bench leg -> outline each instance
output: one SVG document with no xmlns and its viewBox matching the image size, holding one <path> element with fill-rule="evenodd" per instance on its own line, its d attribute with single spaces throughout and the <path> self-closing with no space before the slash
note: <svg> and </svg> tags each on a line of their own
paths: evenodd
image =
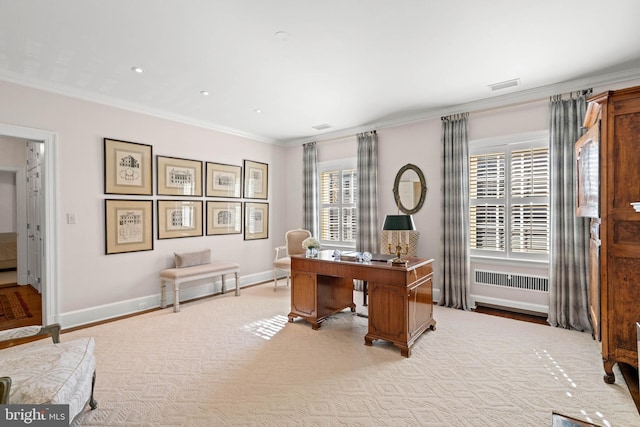
<svg viewBox="0 0 640 427">
<path fill-rule="evenodd" d="M 161 282 L 161 296 L 160 307 L 162 308 L 166 308 L 166 283 L 163 279 Z"/>
<path fill-rule="evenodd" d="M 235 272 L 235 296 L 239 296 L 240 295 L 239 284 L 238 278 L 238 274 L 239 273 Z"/>
<path fill-rule="evenodd" d="M 222 281 L 221 293 L 224 294 L 226 292 L 226 288 L 225 275 L 221 275 L 221 283 Z"/>
<path fill-rule="evenodd" d="M 179 300 L 179 284 L 177 281 L 174 285 L 174 312 L 176 312 L 176 313 L 180 311 Z"/>
</svg>

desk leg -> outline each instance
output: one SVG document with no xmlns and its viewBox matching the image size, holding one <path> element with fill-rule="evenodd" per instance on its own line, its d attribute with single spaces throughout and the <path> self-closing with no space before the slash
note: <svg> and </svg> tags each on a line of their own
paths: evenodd
<svg viewBox="0 0 640 427">
<path fill-rule="evenodd" d="M 368 293 L 368 283 L 367 281 L 363 281 L 363 306 L 367 306 L 368 305 L 367 301 Z"/>
</svg>

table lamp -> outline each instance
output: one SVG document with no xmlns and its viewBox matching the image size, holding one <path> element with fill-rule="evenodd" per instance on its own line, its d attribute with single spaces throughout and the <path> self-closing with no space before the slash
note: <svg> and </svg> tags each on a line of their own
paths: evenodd
<svg viewBox="0 0 640 427">
<path fill-rule="evenodd" d="M 388 249 L 391 254 L 395 252 L 396 257 L 391 260 L 393 266 L 405 266 L 408 264 L 408 260 L 404 260 L 400 257 L 403 255 L 407 255 L 409 248 L 408 239 L 406 239 L 404 253 L 402 253 L 402 248 L 400 236 L 400 231 L 407 231 L 416 229 L 411 215 L 387 215 L 383 226 L 383 230 L 390 231 L 395 231 L 397 236 L 397 243 L 394 252 L 392 249 L 392 243 L 388 243 Z"/>
</svg>

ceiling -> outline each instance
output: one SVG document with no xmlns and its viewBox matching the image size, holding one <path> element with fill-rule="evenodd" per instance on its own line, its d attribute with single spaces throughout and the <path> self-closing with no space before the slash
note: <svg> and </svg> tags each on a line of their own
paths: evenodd
<svg viewBox="0 0 640 427">
<path fill-rule="evenodd" d="M 640 2 L 636 0 L 495 0 L 480 2 L 476 0 L 133 0 L 0 0 L 0 79 L 257 139 L 286 145 L 402 123 L 477 108 L 581 88 L 594 83 L 607 83 L 640 78 Z M 493 92 L 488 85 L 517 79 L 520 85 Z M 315 130 L 317 125 L 331 125 L 325 130 Z M 140 66 L 142 74 L 131 70 Z"/>
</svg>

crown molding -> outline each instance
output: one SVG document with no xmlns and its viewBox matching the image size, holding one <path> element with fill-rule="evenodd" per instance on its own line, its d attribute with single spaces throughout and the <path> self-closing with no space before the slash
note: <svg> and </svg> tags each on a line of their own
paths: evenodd
<svg viewBox="0 0 640 427">
<path fill-rule="evenodd" d="M 319 136 L 302 138 L 280 141 L 282 145 L 293 146 L 314 141 L 318 142 L 336 139 L 362 132 L 408 124 L 464 112 L 474 113 L 540 101 L 553 95 L 589 88 L 594 88 L 634 80 L 640 79 L 640 67 L 626 70 L 572 80 L 556 84 L 548 85 L 526 90 L 519 91 L 443 108 L 428 109 L 387 120 L 381 120 L 359 126 L 323 134 Z"/>
<path fill-rule="evenodd" d="M 245 132 L 235 129 L 195 119 L 185 116 L 170 113 L 138 104 L 126 102 L 118 99 L 93 93 L 52 84 L 33 79 L 28 79 L 24 76 L 11 73 L 0 74 L 0 80 L 15 84 L 82 100 L 125 110 L 154 117 L 194 126 L 261 142 L 273 144 L 279 142 L 275 139 L 266 137 L 262 135 L 258 135 Z"/>
<path fill-rule="evenodd" d="M 153 109 L 139 104 L 125 102 L 121 100 L 80 90 L 54 85 L 13 73 L 0 73 L 0 79 L 12 83 L 87 101 L 122 109 L 133 112 L 207 129 L 256 141 L 288 147 L 316 141 L 317 142 L 332 140 L 352 136 L 358 133 L 403 125 L 463 112 L 479 112 L 539 101 L 551 96 L 557 94 L 640 79 L 640 67 L 631 69 L 572 80 L 556 84 L 548 85 L 491 97 L 443 108 L 427 109 L 388 119 L 383 119 L 348 128 L 313 136 L 280 140 L 246 132 L 184 116 Z"/>
</svg>

